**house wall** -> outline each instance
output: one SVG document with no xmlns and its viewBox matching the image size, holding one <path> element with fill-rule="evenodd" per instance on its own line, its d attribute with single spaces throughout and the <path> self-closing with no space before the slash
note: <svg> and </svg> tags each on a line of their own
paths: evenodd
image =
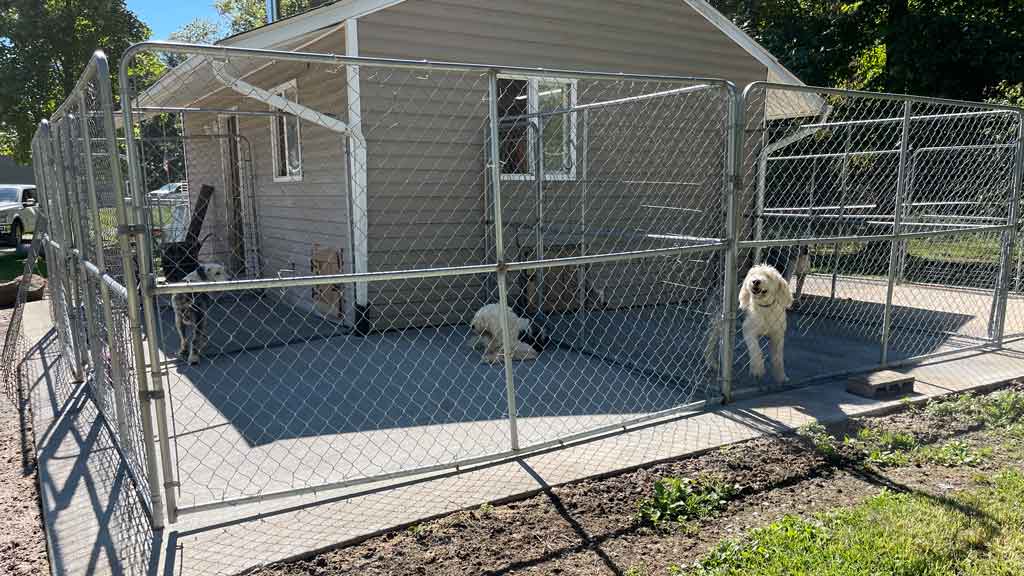
<svg viewBox="0 0 1024 576">
<path fill-rule="evenodd" d="M 263 277 L 272 277 L 311 274 L 310 261 L 314 244 L 342 250 L 344 272 L 351 272 L 345 140 L 341 135 L 306 121 L 300 121 L 302 166 L 303 172 L 301 182 L 274 182 L 270 117 L 239 116 L 239 132 L 251 151 L 251 173 L 257 232 Z M 338 67 L 279 61 L 244 78 L 247 83 L 269 90 L 295 78 L 300 104 L 342 119 L 347 118 L 347 102 L 344 72 L 339 73 Z M 190 191 L 197 193 L 201 181 L 215 179 L 222 190 L 224 179 L 221 162 L 222 151 L 218 148 L 192 146 L 187 148 Z M 267 110 L 267 105 L 222 88 L 198 102 L 198 106 L 255 110 Z M 207 217 L 207 229 L 215 232 L 219 249 L 224 250 L 227 229 L 224 223 L 224 195 L 217 200 L 218 212 L 213 218 Z M 339 31 L 303 49 L 318 52 L 341 52 L 344 48 L 344 34 Z M 289 299 L 306 307 L 312 307 L 312 289 L 295 287 L 286 294 Z M 209 123 L 210 114 L 188 113 L 185 120 L 186 132 L 193 130 L 201 123 Z M 215 165 L 220 173 L 211 175 L 204 169 L 193 169 Z"/>
<path fill-rule="evenodd" d="M 723 78 L 741 86 L 767 77 L 765 67 L 684 3 L 653 0 L 606 1 L 580 0 L 505 2 L 494 0 L 410 0 L 359 19 L 361 56 L 476 62 L 504 65 Z M 363 69 L 361 78 L 364 131 L 368 147 L 369 270 L 477 264 L 492 258 L 488 248 L 485 151 L 487 82 L 483 74 L 458 72 L 421 74 Z M 718 161 L 687 163 L 686 159 L 711 157 L 709 150 L 724 150 L 724 128 L 706 118 L 721 116 L 720 100 L 677 101 L 694 115 L 692 130 L 671 134 L 659 133 L 659 114 L 674 114 L 668 106 L 651 107 L 659 111 L 615 128 L 623 137 L 603 139 L 590 152 L 592 178 L 602 166 L 611 182 L 599 190 L 588 186 L 587 221 L 611 228 L 704 235 L 723 223 L 723 217 L 712 213 L 722 193 L 724 151 Z M 483 277 L 370 285 L 370 297 L 378 328 L 465 321 L 476 306 L 495 298 Z M 615 306 L 637 303 L 636 291 L 660 282 L 689 277 L 701 264 L 675 266 L 667 278 L 665 265 L 602 266 L 602 288 Z M 530 182 L 503 182 L 508 257 L 532 242 L 522 230 L 536 218 L 534 195 Z M 578 182 L 545 183 L 545 196 L 552 198 L 545 223 L 576 223 L 584 189 Z M 688 219 L 645 212 L 638 204 L 706 209 L 707 219 Z M 652 240 L 601 238 L 601 251 L 634 250 L 664 246 Z M 697 185 L 627 185 L 622 182 L 660 175 Z M 596 100 L 608 100 L 614 91 L 581 81 L 577 91 Z M 677 87 L 676 85 L 620 87 L 620 95 Z M 689 289 L 660 294 L 650 303 L 694 296 Z M 684 125 L 676 116 L 671 126 Z M 678 161 L 678 169 L 664 166 Z"/>
</svg>

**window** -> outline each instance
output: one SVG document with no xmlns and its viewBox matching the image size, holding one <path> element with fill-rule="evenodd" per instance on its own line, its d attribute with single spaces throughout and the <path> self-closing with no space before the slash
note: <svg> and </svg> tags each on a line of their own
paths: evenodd
<svg viewBox="0 0 1024 576">
<path fill-rule="evenodd" d="M 274 181 L 300 181 L 302 177 L 301 138 L 299 122 L 299 118 L 291 115 L 283 114 L 272 117 L 272 146 L 274 177 Z M 273 90 L 275 94 L 293 102 L 298 102 L 297 83 L 293 80 Z"/>
<path fill-rule="evenodd" d="M 22 200 L 23 204 L 28 205 L 36 205 L 36 192 L 35 188 L 24 188 L 22 195 Z"/>
<path fill-rule="evenodd" d="M 503 176 L 508 179 L 531 179 L 535 177 L 538 151 L 542 154 L 544 178 L 554 180 L 575 178 L 575 112 L 568 112 L 576 105 L 576 82 L 571 80 L 501 77 L 498 81 L 498 109 L 500 119 L 500 157 Z M 564 111 L 547 115 L 542 113 Z"/>
</svg>

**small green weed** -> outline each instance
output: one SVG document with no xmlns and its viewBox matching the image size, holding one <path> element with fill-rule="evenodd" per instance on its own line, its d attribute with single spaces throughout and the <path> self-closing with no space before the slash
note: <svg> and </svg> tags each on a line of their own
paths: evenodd
<svg viewBox="0 0 1024 576">
<path fill-rule="evenodd" d="M 492 515 L 494 511 L 494 506 L 489 503 L 483 503 L 478 509 L 479 515 L 485 517 Z"/>
<path fill-rule="evenodd" d="M 987 447 L 976 449 L 962 441 L 951 441 L 939 446 L 928 446 L 920 447 L 914 454 L 914 459 L 918 462 L 950 467 L 969 466 L 979 466 L 992 455 L 992 449 Z"/>
<path fill-rule="evenodd" d="M 624 572 L 624 576 L 647 576 L 648 573 L 645 567 L 638 565 L 632 565 Z"/>
<path fill-rule="evenodd" d="M 988 425 L 996 427 L 1008 427 L 1019 422 L 1024 419 L 1024 394 L 1016 390 L 1007 389 L 996 392 L 987 396 L 982 409 L 984 422 Z"/>
<path fill-rule="evenodd" d="M 431 528 L 423 524 L 416 524 L 409 527 L 408 532 L 414 537 L 418 539 L 427 536 L 431 532 Z"/>
<path fill-rule="evenodd" d="M 963 394 L 947 399 L 940 399 L 930 402 L 925 409 L 926 414 L 936 417 L 974 423 L 982 424 L 994 427 L 1008 427 L 1024 420 L 1024 392 L 1013 389 L 1005 389 L 986 395 Z"/>
<path fill-rule="evenodd" d="M 844 445 L 855 449 L 865 455 L 865 461 L 880 467 L 903 466 L 910 462 L 910 452 L 918 447 L 917 439 L 912 434 L 905 432 L 896 432 L 868 427 L 860 430 L 855 437 L 847 436 L 844 440 Z"/>
<path fill-rule="evenodd" d="M 816 422 L 804 426 L 798 429 L 797 434 L 811 442 L 817 452 L 830 459 L 834 459 L 838 457 L 838 443 L 835 437 L 830 434 L 822 424 Z"/>
<path fill-rule="evenodd" d="M 702 478 L 696 479 L 666 477 L 655 482 L 653 496 L 639 501 L 638 514 L 641 522 L 656 526 L 669 522 L 679 522 L 711 516 L 739 493 L 739 487 L 713 478 Z"/>
</svg>

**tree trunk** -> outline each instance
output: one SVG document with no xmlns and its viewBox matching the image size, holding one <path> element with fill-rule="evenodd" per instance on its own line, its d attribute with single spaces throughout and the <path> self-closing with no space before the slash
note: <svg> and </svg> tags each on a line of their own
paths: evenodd
<svg viewBox="0 0 1024 576">
<path fill-rule="evenodd" d="M 887 91 L 901 93 L 908 92 L 909 82 L 909 68 L 907 42 L 907 35 L 910 31 L 908 26 L 910 13 L 909 0 L 888 0 L 887 21 L 885 36 L 886 50 L 886 66 L 885 75 Z"/>
</svg>

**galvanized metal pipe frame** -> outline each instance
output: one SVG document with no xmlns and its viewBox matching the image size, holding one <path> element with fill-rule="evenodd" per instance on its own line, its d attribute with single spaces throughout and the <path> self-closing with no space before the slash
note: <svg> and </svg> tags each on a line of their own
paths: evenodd
<svg viewBox="0 0 1024 576">
<path fill-rule="evenodd" d="M 163 512 L 164 493 L 161 489 L 157 450 L 153 443 L 154 435 L 152 408 L 153 399 L 162 400 L 162 394 L 147 387 L 145 352 L 141 339 L 142 327 L 138 317 L 139 303 L 136 289 L 126 289 L 127 311 L 135 365 L 134 370 L 138 380 L 140 407 L 140 418 L 143 431 L 147 478 L 151 508 L 151 523 L 155 529 L 162 528 L 165 520 Z M 118 222 L 122 229 L 127 229 L 131 223 L 125 203 L 121 165 L 113 119 L 113 100 L 110 82 L 111 74 L 106 57 L 101 51 L 97 51 L 88 64 L 72 94 L 86 94 L 92 81 L 95 85 L 104 138 L 107 142 L 107 152 Z M 126 234 L 117 234 L 125 282 L 130 287 L 135 287 L 137 283 L 132 255 L 133 249 Z M 55 118 L 64 114 L 75 99 L 69 99 L 58 109 Z M 66 252 L 71 248 L 62 232 L 61 239 Z M 166 417 L 162 428 L 157 422 L 157 428 L 166 433 Z M 174 496 L 172 491 L 167 491 L 167 499 L 171 502 Z M 48 124 L 43 124 L 40 129 L 48 133 Z"/>
<path fill-rule="evenodd" d="M 883 313 L 880 362 L 883 365 L 887 363 L 892 320 L 892 304 L 901 244 L 904 240 L 900 239 L 902 230 L 903 206 L 906 190 L 910 143 L 910 121 L 913 115 L 912 101 L 904 101 L 904 120 L 902 126 L 902 136 L 900 142 L 900 151 L 896 193 L 894 207 L 893 234 L 897 237 L 890 241 L 890 257 L 885 306 Z"/>
<path fill-rule="evenodd" d="M 128 211 L 123 193 L 117 193 L 119 221 L 128 233 L 120 235 L 127 285 L 135 286 L 128 235 L 136 241 L 145 331 L 155 335 L 155 296 L 183 292 L 213 292 L 259 288 L 306 286 L 494 273 L 498 278 L 499 302 L 507 304 L 507 273 L 516 270 L 542 270 L 547 268 L 715 251 L 724 253 L 724 271 L 721 385 L 722 395 L 728 401 L 732 396 L 732 356 L 735 334 L 738 249 L 783 245 L 890 240 L 894 245 L 909 238 L 949 235 L 950 231 L 901 233 L 898 215 L 894 222 L 894 233 L 886 235 L 799 240 L 765 241 L 743 241 L 739 239 L 738 194 L 742 187 L 742 165 L 746 98 L 739 98 L 732 84 L 720 80 L 650 75 L 613 74 L 389 59 L 361 58 L 319 54 L 150 42 L 134 46 L 125 53 L 121 66 L 123 114 L 126 128 L 131 126 L 133 111 L 127 67 L 133 56 L 144 51 L 167 51 L 221 59 L 245 57 L 340 65 L 348 64 L 399 68 L 474 71 L 487 76 L 490 99 L 489 170 L 494 194 L 495 260 L 493 264 L 404 271 L 276 279 L 247 280 L 198 284 L 185 283 L 156 285 L 152 270 L 150 238 L 137 224 L 145 222 L 138 154 L 131 129 L 126 130 L 134 210 Z M 720 241 L 658 249 L 518 262 L 505 261 L 501 200 L 501 178 L 497 107 L 497 74 L 522 74 L 565 78 L 702 82 L 725 89 L 729 102 L 726 170 L 723 196 L 726 212 L 726 237 Z M 516 424 L 515 386 L 510 362 L 512 345 L 507 319 L 503 317 L 506 387 L 510 424 L 510 452 L 354 480 L 178 509 L 174 497 L 174 483 L 167 432 L 167 418 L 162 391 L 162 375 L 155 338 L 149 338 L 152 385 L 146 386 L 146 363 L 141 341 L 142 328 L 134 289 L 126 289 L 135 360 L 146 414 L 153 399 L 158 421 L 158 441 L 169 519 L 173 522 L 177 513 L 201 511 L 244 502 L 301 494 L 393 478 L 406 477 L 501 459 L 618 430 L 624 430 L 635 423 L 651 421 L 705 405 L 699 402 L 524 448 L 519 446 Z M 159 489 L 154 486 L 159 471 L 147 440 L 147 465 L 154 505 L 153 525 L 162 525 Z M 773 88 L 816 93 L 852 94 L 848 91 L 756 83 L 747 88 Z M 984 226 L 969 231 L 1005 231 L 1009 237 L 1014 225 Z M 906 101 L 907 96 L 864 93 L 866 97 Z M 109 126 L 104 126 L 109 141 L 116 142 L 111 110 Z M 954 104 L 958 101 L 913 97 L 913 101 Z M 85 273 L 106 277 L 100 267 L 84 266 Z M 111 147 L 113 170 L 119 171 L 116 147 Z M 993 106 L 991 113 L 1011 111 L 1020 114 L 1015 108 Z M 123 181 L 118 173 L 113 180 L 119 191 Z M 1018 151 L 1017 188 L 1019 183 L 1021 157 Z M 152 422 L 146 436 L 152 439 Z M 583 211 L 580 224 L 587 222 Z M 887 306 L 891 306 L 891 286 Z"/>
</svg>

